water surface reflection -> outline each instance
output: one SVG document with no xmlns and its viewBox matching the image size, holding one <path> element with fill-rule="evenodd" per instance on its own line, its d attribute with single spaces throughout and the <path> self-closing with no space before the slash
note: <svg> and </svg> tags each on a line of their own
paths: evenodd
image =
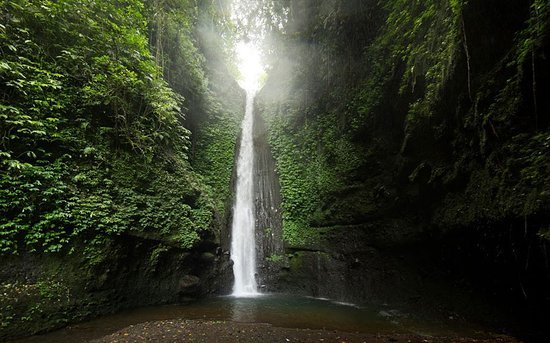
<svg viewBox="0 0 550 343">
<path fill-rule="evenodd" d="M 263 295 L 258 297 L 240 298 L 229 296 L 210 298 L 184 304 L 160 306 L 136 309 L 100 318 L 86 323 L 76 324 L 55 332 L 18 341 L 22 343 L 45 343 L 82 342 L 102 337 L 134 324 L 150 321 L 177 319 L 204 320 L 220 320 L 253 323 L 265 323 L 280 327 L 334 330 L 380 334 L 403 333 L 411 333 L 431 335 L 460 336 L 472 337 L 476 335 L 472 327 L 462 327 L 432 322 L 419 322 L 394 309 L 373 307 L 367 306 L 363 307 L 351 306 L 320 299 L 280 295 Z"/>
</svg>

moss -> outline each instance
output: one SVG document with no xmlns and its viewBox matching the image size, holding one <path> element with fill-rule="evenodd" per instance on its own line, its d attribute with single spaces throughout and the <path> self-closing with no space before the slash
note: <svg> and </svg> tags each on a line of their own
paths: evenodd
<svg viewBox="0 0 550 343">
<path fill-rule="evenodd" d="M 74 300 L 74 296 L 69 289 L 62 281 L 56 280 L 42 280 L 35 283 L 22 283 L 16 282 L 12 284 L 6 283 L 0 285 L 0 290 L 4 296 L 0 302 L 0 316 L 2 324 L 2 336 L 7 337 L 19 332 L 35 333 L 40 332 L 46 329 L 60 327 L 64 325 L 72 319 L 72 314 L 69 309 Z"/>
<path fill-rule="evenodd" d="M 274 254 L 267 257 L 266 256 L 266 261 L 273 263 L 279 263 L 284 261 L 285 257 L 286 256 L 278 254 Z"/>
<path fill-rule="evenodd" d="M 212 253 L 208 252 L 205 252 L 200 255 L 200 260 L 205 263 L 212 263 L 215 261 L 216 257 L 216 255 Z"/>
<path fill-rule="evenodd" d="M 302 223 L 302 224 L 289 221 L 283 220 L 283 238 L 287 247 L 298 248 L 305 248 L 318 246 L 320 238 L 318 230 L 317 230 Z"/>
<path fill-rule="evenodd" d="M 240 128 L 240 124 L 239 120 L 242 116 L 229 112 L 222 112 L 210 114 L 211 118 L 205 121 L 197 134 L 198 138 L 197 152 L 193 162 L 198 173 L 200 173 L 202 180 L 210 187 L 209 194 L 215 201 L 216 208 L 223 210 L 226 203 L 230 197 L 230 182 L 233 169 L 237 137 Z"/>
<path fill-rule="evenodd" d="M 158 266 L 160 258 L 170 249 L 167 246 L 160 244 L 151 252 L 148 263 L 148 268 L 153 272 L 155 272 Z"/>
<path fill-rule="evenodd" d="M 407 225 L 415 226 L 419 237 L 427 224 L 440 231 L 453 227 L 467 227 L 481 223 L 499 223 L 511 218 L 540 217 L 548 218 L 550 161 L 548 134 L 544 131 L 550 123 L 540 114 L 548 110 L 548 103 L 543 98 L 548 86 L 548 72 L 545 66 L 550 8 L 543 0 L 530 3 L 511 2 L 495 8 L 495 4 L 481 1 L 417 1 L 394 0 L 380 3 L 371 10 L 377 27 L 368 43 L 360 47 L 361 52 L 353 56 L 354 45 L 366 37 L 347 37 L 330 25 L 332 17 L 313 11 L 310 20 L 286 38 L 287 49 L 283 53 L 299 60 L 288 74 L 283 67 L 269 82 L 262 95 L 264 116 L 269 124 L 270 138 L 281 181 L 283 200 L 284 238 L 289 246 L 306 246 L 317 240 L 313 227 L 360 224 L 381 216 L 386 224 L 403 217 Z M 304 41 L 315 42 L 317 49 L 304 56 L 297 54 Z M 347 19 L 354 23 L 365 19 L 359 11 Z M 322 2 L 338 18 L 340 7 Z M 495 29 L 507 17 L 507 30 Z M 353 70 L 358 77 L 347 76 L 345 70 Z M 338 47 L 348 44 L 345 55 Z M 281 96 L 280 87 L 289 89 Z"/>
<path fill-rule="evenodd" d="M 542 228 L 538 235 L 549 242 L 550 242 L 550 226 L 549 228 L 543 229 Z"/>
<path fill-rule="evenodd" d="M 298 252 L 296 253 L 295 253 L 290 256 L 289 263 L 290 270 L 294 271 L 298 270 L 302 267 L 303 263 L 303 253 Z"/>
</svg>

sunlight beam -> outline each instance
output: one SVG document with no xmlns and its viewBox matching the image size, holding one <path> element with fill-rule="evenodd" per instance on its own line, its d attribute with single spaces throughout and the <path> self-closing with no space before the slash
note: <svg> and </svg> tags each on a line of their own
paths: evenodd
<svg viewBox="0 0 550 343">
<path fill-rule="evenodd" d="M 261 88 L 261 84 L 265 74 L 265 68 L 262 61 L 259 49 L 251 42 L 245 42 L 241 41 L 236 46 L 236 50 L 238 62 L 237 65 L 240 75 L 238 81 L 239 85 L 248 92 L 256 92 Z"/>
</svg>

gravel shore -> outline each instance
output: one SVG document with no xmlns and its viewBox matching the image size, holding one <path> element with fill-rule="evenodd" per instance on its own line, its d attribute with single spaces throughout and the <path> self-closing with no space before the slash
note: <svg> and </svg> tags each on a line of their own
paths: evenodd
<svg viewBox="0 0 550 343">
<path fill-rule="evenodd" d="M 420 342 L 424 343 L 439 342 L 498 342 L 507 343 L 518 342 L 515 338 L 504 336 L 496 336 L 489 338 L 480 339 L 456 337 L 437 337 L 419 336 L 408 334 L 402 334 L 382 335 L 321 330 L 316 330 L 274 327 L 268 324 L 254 323 L 240 323 L 224 321 L 171 320 L 170 320 L 162 321 L 148 322 L 130 326 L 117 332 L 94 341 L 94 343 L 135 342 L 258 342 L 266 343 L 273 342 L 336 342 L 340 343 L 365 342 L 379 343 L 384 342 Z"/>
</svg>

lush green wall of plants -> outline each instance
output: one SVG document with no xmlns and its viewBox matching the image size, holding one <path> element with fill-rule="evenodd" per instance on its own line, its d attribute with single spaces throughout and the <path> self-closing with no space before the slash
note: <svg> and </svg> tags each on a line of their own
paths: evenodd
<svg viewBox="0 0 550 343">
<path fill-rule="evenodd" d="M 219 1 L 132 0 L 128 1 L 78 0 L 1 0 L 0 5 L 0 210 L 0 288 L 7 297 L 0 297 L 0 339 L 15 335 L 30 334 L 126 306 L 174 301 L 182 290 L 176 278 L 183 273 L 208 278 L 210 268 L 214 271 L 213 255 L 219 236 L 229 190 L 240 113 L 236 108 L 243 99 L 240 91 L 222 93 L 219 79 L 229 79 L 223 47 L 227 43 L 218 38 L 221 22 Z M 212 280 L 201 279 L 201 293 L 216 290 Z M 144 296 L 139 299 L 125 299 L 116 294 L 129 294 L 136 289 Z M 210 39 L 201 35 L 208 23 Z"/>
<path fill-rule="evenodd" d="M 233 149 L 231 142 L 236 134 L 235 126 L 227 126 L 227 140 L 222 143 L 212 139 L 204 144 L 207 155 L 217 162 L 214 167 L 225 172 L 221 175 L 198 177 L 188 161 L 191 147 L 189 121 L 213 113 L 213 96 L 209 93 L 203 58 L 193 33 L 198 21 L 198 4 L 192 1 L 174 3 L 163 1 L 131 1 L 120 4 L 110 1 L 22 1 L 2 1 L 1 45 L 2 57 L 0 64 L 2 99 L 0 119 L 1 141 L 0 251 L 7 254 L 28 251 L 60 252 L 70 250 L 77 241 L 96 244 L 127 231 L 156 235 L 175 242 L 185 248 L 192 248 L 212 227 L 213 212 L 217 211 L 212 194 L 227 196 Z M 231 117 L 213 119 L 214 125 L 224 125 L 217 122 Z"/>
<path fill-rule="evenodd" d="M 544 1 L 498 3 L 474 1 L 413 1 L 361 2 L 351 0 L 342 2 L 325 1 L 320 5 L 311 1 L 292 2 L 280 57 L 262 94 L 283 190 L 285 214 L 285 238 L 294 245 L 298 232 L 310 237 L 311 227 L 372 222 L 382 217 L 393 222 L 386 230 L 397 232 L 406 226 L 420 226 L 422 231 L 431 227 L 445 228 L 466 227 L 482 222 L 496 223 L 509 218 L 548 218 L 550 152 L 548 148 L 548 103 L 543 100 L 548 72 L 544 62 L 548 45 L 549 5 Z M 537 224 L 536 230 L 544 236 L 548 226 Z"/>
</svg>

